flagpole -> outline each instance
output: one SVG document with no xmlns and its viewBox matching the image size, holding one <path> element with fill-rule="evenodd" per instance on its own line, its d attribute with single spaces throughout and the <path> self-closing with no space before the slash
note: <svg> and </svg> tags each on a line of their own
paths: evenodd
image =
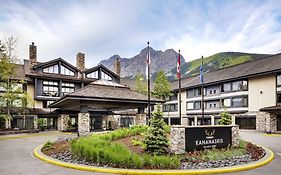
<svg viewBox="0 0 281 175">
<path fill-rule="evenodd" d="M 204 116 L 204 86 L 203 71 L 203 57 L 202 55 L 201 62 L 201 68 L 200 72 L 201 86 L 201 95 L 202 99 L 201 100 L 202 114 L 203 125 L 205 125 Z"/>
<path fill-rule="evenodd" d="M 149 51 L 150 53 L 149 46 L 149 40 L 147 43 L 148 47 L 147 45 L 147 57 L 148 61 L 147 59 L 148 69 L 148 119 L 149 120 L 150 120 L 150 114 L 151 116 L 150 112 L 151 114 L 150 107 L 150 55 Z M 149 121 L 148 121 L 148 125 L 149 123 Z"/>
<path fill-rule="evenodd" d="M 178 60 L 178 72 L 179 86 L 179 113 L 180 121 L 179 123 L 181 126 L 182 122 L 181 124 L 182 119 L 181 114 L 181 81 L 180 66 L 180 51 L 179 49 Z"/>
</svg>

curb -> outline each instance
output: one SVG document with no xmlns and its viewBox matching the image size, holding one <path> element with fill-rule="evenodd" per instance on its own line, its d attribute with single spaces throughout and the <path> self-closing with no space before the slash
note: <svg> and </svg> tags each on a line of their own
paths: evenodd
<svg viewBox="0 0 281 175">
<path fill-rule="evenodd" d="M 46 136 L 55 135 L 58 133 L 54 132 L 52 133 L 33 133 L 20 135 L 16 136 L 18 135 L 8 136 L 2 136 L 1 135 L 0 140 L 8 140 L 12 139 L 27 138 L 41 136 Z M 65 133 L 62 135 L 73 134 L 71 133 Z"/>
<path fill-rule="evenodd" d="M 68 168 L 79 170 L 95 172 L 108 173 L 116 174 L 135 175 L 135 174 L 144 175 L 152 174 L 159 175 L 181 175 L 186 174 L 184 175 L 191 174 L 211 174 L 228 173 L 248 170 L 257 168 L 265 165 L 271 162 L 274 158 L 274 153 L 269 149 L 265 147 L 261 147 L 266 151 L 266 154 L 261 160 L 247 164 L 230 167 L 216 168 L 205 169 L 187 170 L 151 170 L 131 169 L 109 168 L 98 167 L 92 166 L 83 165 L 72 163 L 65 162 L 55 159 L 52 158 L 45 155 L 41 152 L 41 148 L 44 146 L 42 144 L 34 149 L 33 153 L 35 157 L 41 160 L 51 164 L 63 167 Z"/>
<path fill-rule="evenodd" d="M 279 137 L 281 137 L 281 134 L 263 134 L 266 136 Z"/>
</svg>

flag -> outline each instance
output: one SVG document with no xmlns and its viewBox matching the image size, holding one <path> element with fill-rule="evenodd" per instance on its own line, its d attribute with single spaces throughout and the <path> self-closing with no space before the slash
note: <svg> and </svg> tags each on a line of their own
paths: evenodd
<svg viewBox="0 0 281 175">
<path fill-rule="evenodd" d="M 177 65 L 177 76 L 179 80 L 180 78 L 180 51 L 179 51 Z"/>
<path fill-rule="evenodd" d="M 204 83 L 203 76 L 203 55 L 202 57 L 202 62 L 200 68 L 200 82 L 203 86 Z"/>
</svg>

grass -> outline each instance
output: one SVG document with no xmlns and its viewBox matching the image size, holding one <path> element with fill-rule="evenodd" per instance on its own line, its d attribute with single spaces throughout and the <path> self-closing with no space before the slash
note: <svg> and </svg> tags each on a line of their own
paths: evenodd
<svg viewBox="0 0 281 175">
<path fill-rule="evenodd" d="M 137 135 L 143 133 L 147 130 L 147 126 L 134 126 L 136 127 L 119 129 L 112 132 L 103 134 L 95 135 L 95 134 L 87 137 L 83 137 L 72 141 L 71 146 L 71 152 L 78 157 L 82 159 L 104 165 L 108 165 L 113 167 L 124 168 L 134 168 L 138 169 L 144 167 L 158 169 L 172 169 L 179 168 L 180 160 L 178 156 L 169 155 L 161 156 L 153 156 L 146 154 L 140 155 L 136 153 L 132 152 L 126 147 L 120 144 L 111 142 L 125 137 Z M 166 129 L 169 130 L 169 128 Z"/>
</svg>

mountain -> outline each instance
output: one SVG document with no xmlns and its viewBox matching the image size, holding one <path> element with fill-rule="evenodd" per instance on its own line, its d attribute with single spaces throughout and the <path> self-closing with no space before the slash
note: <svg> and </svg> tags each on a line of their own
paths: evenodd
<svg viewBox="0 0 281 175">
<path fill-rule="evenodd" d="M 233 52 L 221 52 L 205 58 L 203 58 L 204 72 L 207 72 L 218 69 L 223 68 L 234 65 L 244 63 L 244 62 L 256 59 L 262 58 L 268 56 L 267 54 L 253 54 L 249 53 Z M 190 76 L 194 75 L 199 74 L 200 70 L 201 60 L 201 58 L 188 62 L 184 62 L 181 66 L 181 75 L 184 77 Z M 177 69 L 176 66 L 172 69 L 166 74 L 170 80 L 175 80 L 176 76 Z"/>
<path fill-rule="evenodd" d="M 265 54 L 245 53 L 239 52 L 221 52 L 205 58 L 203 59 L 204 65 L 204 72 L 206 72 L 234 65 L 243 63 L 244 62 L 261 58 L 269 55 Z M 123 58 L 118 55 L 114 55 L 108 59 L 99 62 L 113 71 L 114 71 L 114 65 L 116 58 L 120 58 L 121 64 L 121 77 L 125 77 L 131 79 L 135 77 L 138 72 L 145 75 L 146 69 L 147 48 L 144 48 L 140 53 L 135 56 L 131 58 Z M 157 51 L 150 47 L 151 63 L 151 69 L 152 79 L 155 79 L 156 73 L 160 70 L 164 70 L 170 81 L 176 78 L 177 67 L 176 69 L 178 53 L 173 50 L 174 49 L 169 49 L 163 52 L 162 50 Z M 201 62 L 201 58 L 189 62 L 185 62 L 183 56 L 181 56 L 181 75 L 184 77 L 195 75 L 199 73 Z"/>
<path fill-rule="evenodd" d="M 106 60 L 101 61 L 100 64 L 102 64 L 110 69 L 114 71 L 114 64 L 117 57 L 121 58 L 120 59 L 121 65 L 121 77 L 126 77 L 133 78 L 138 73 L 145 75 L 146 69 L 147 48 L 144 48 L 140 53 L 135 56 L 131 58 L 123 58 L 118 55 L 115 55 Z M 150 47 L 151 65 L 151 69 L 152 78 L 156 77 L 155 76 L 155 73 L 159 71 L 159 70 L 163 70 L 166 72 L 170 71 L 177 63 L 178 53 L 173 50 L 174 49 L 169 49 L 163 52 L 164 51 L 157 51 Z M 183 56 L 181 56 L 181 63 L 185 63 Z"/>
</svg>

